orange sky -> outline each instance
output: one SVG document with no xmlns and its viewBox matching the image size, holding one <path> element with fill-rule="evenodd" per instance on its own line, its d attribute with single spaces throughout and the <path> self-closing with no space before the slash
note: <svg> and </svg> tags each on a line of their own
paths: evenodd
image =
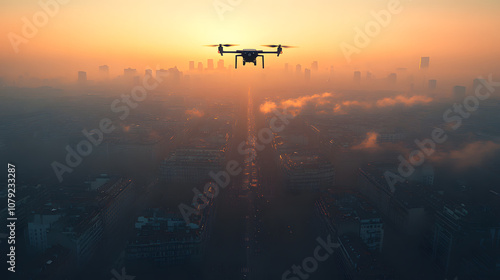
<svg viewBox="0 0 500 280">
<path fill-rule="evenodd" d="M 37 1 L 20 0 L 11 2 L 3 1 L 0 5 L 0 30 L 3 38 L 0 42 L 0 76 L 15 76 L 23 74 L 42 77 L 67 76 L 74 77 L 77 70 L 94 71 L 101 64 L 108 64 L 113 75 L 121 74 L 123 68 L 130 67 L 141 69 L 158 65 L 164 68 L 176 66 L 185 71 L 189 60 L 206 62 L 207 58 L 220 59 L 215 50 L 201 46 L 205 44 L 238 43 L 244 48 L 257 48 L 262 44 L 274 44 L 278 43 L 296 45 L 301 48 L 286 50 L 283 56 L 266 59 L 267 67 L 283 67 L 284 63 L 309 65 L 314 60 L 319 60 L 321 69 L 333 64 L 338 69 L 366 69 L 381 70 L 412 66 L 422 56 L 430 56 L 434 69 L 470 72 L 475 75 L 499 72 L 500 50 L 500 1 L 496 0 L 400 0 L 356 0 L 346 1 L 318 0 L 314 1 L 212 0 L 186 1 L 152 0 L 139 1 L 133 0 L 84 1 L 66 0 L 67 4 L 59 4 L 59 10 L 43 24 L 32 38 L 26 38 L 27 43 L 20 43 L 16 54 L 9 38 L 13 34 L 23 36 L 23 16 L 33 22 L 33 15 L 43 10 Z M 401 2 L 402 12 L 393 15 L 387 27 L 382 27 L 380 31 L 360 53 L 352 55 L 352 61 L 348 64 L 340 48 L 342 41 L 353 45 L 354 27 L 364 28 L 373 18 L 370 12 L 384 10 L 391 1 Z M 232 8 L 220 15 L 214 7 L 214 3 Z M 227 65 L 234 63 L 234 55 L 223 56 Z M 41 0 L 41 2 L 54 2 L 57 0 Z"/>
</svg>

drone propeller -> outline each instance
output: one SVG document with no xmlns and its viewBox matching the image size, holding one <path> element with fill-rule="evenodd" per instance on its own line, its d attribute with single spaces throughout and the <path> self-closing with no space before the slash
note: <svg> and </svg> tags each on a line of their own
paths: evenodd
<svg viewBox="0 0 500 280">
<path fill-rule="evenodd" d="M 237 44 L 222 44 L 222 46 L 227 47 L 236 46 L 240 46 Z M 220 44 L 216 44 L 214 45 L 205 45 L 203 46 L 212 47 L 218 47 L 219 45 Z"/>
<path fill-rule="evenodd" d="M 263 46 L 272 48 L 276 48 L 281 46 L 281 48 L 297 48 L 297 46 L 280 45 L 279 45 L 261 45 Z"/>
</svg>

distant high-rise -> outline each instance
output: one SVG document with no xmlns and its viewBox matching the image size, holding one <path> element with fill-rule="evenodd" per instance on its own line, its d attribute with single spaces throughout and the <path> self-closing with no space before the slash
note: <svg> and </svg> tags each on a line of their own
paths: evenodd
<svg viewBox="0 0 500 280">
<path fill-rule="evenodd" d="M 296 73 L 299 74 L 301 73 L 301 66 L 302 65 L 298 64 L 296 66 Z"/>
<path fill-rule="evenodd" d="M 369 80 L 372 78 L 372 73 L 369 71 L 367 71 L 366 75 L 366 79 Z"/>
<path fill-rule="evenodd" d="M 152 77 L 153 75 L 153 71 L 150 69 L 146 69 L 145 72 L 145 76 Z"/>
<path fill-rule="evenodd" d="M 420 62 L 420 67 L 418 68 L 422 69 L 426 69 L 429 68 L 429 62 L 430 58 L 428 57 L 421 57 Z"/>
<path fill-rule="evenodd" d="M 156 78 L 158 79 L 162 79 L 166 78 L 169 74 L 168 70 L 164 69 L 158 69 L 160 70 L 156 70 Z"/>
<path fill-rule="evenodd" d="M 189 61 L 189 71 L 193 71 L 195 68 L 195 62 L 193 61 Z"/>
<path fill-rule="evenodd" d="M 313 61 L 311 67 L 311 68 L 313 71 L 317 71 L 318 69 L 318 62 L 317 61 Z"/>
<path fill-rule="evenodd" d="M 466 87 L 456 85 L 458 86 L 454 86 L 453 91 L 453 96 L 457 99 L 464 99 L 466 95 Z"/>
<path fill-rule="evenodd" d="M 217 69 L 219 70 L 223 70 L 225 69 L 224 64 L 224 60 L 222 59 L 220 59 L 217 64 Z"/>
<path fill-rule="evenodd" d="M 109 67 L 106 65 L 102 65 L 100 66 L 99 67 L 99 73 L 101 77 L 102 78 L 106 79 L 109 78 Z"/>
<path fill-rule="evenodd" d="M 136 69 L 133 69 L 129 67 L 130 68 L 124 69 L 124 76 L 127 77 L 132 77 L 136 75 L 137 73 Z"/>
<path fill-rule="evenodd" d="M 437 85 L 437 80 L 429 80 L 428 83 L 428 88 L 429 90 L 433 90 L 436 89 Z"/>
<path fill-rule="evenodd" d="M 86 83 L 87 79 L 87 76 L 85 71 L 79 71 L 78 74 L 78 82 L 82 84 Z"/>
<path fill-rule="evenodd" d="M 311 78 L 311 70 L 307 68 L 305 68 L 305 72 L 304 72 L 305 74 L 305 78 L 308 82 Z"/>
<path fill-rule="evenodd" d="M 354 74 L 353 78 L 354 82 L 359 82 L 361 79 L 361 72 L 359 71 L 355 71 Z"/>
<path fill-rule="evenodd" d="M 180 81 L 181 78 L 183 74 L 181 71 L 180 72 L 176 66 L 172 68 L 169 68 L 168 71 L 168 76 L 173 79 L 173 80 L 177 82 Z"/>
<path fill-rule="evenodd" d="M 214 68 L 214 66 L 213 59 L 208 59 L 207 62 L 207 70 L 213 70 Z"/>
<path fill-rule="evenodd" d="M 203 64 L 204 63 L 200 62 L 198 64 L 198 71 L 203 71 Z"/>
</svg>

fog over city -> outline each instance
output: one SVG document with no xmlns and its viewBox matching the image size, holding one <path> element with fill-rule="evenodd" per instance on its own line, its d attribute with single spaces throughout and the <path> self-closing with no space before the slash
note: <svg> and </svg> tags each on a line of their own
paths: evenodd
<svg viewBox="0 0 500 280">
<path fill-rule="evenodd" d="M 376 280 L 403 279 L 500 279 L 500 103 L 499 2 L 491 0 L 471 1 L 316 1 L 200 1 L 196 3 L 168 1 L 22 1 L 0 4 L 4 37 L 0 45 L 0 155 L 8 178 L 0 191 L 0 220 L 5 224 L 0 231 L 0 260 L 4 263 L 2 279 L 137 279 L 210 279 L 283 280 L 328 279 Z"/>
</svg>

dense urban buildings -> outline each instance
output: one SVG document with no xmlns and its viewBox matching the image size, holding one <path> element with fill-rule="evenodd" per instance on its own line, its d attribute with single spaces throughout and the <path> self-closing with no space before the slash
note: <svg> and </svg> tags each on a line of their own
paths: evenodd
<svg viewBox="0 0 500 280">
<path fill-rule="evenodd" d="M 90 67 L 88 72 L 74 70 L 70 85 L 0 88 L 4 103 L 0 104 L 4 122 L 0 126 L 0 154 L 20 161 L 15 203 L 0 206 L 0 218 L 6 221 L 14 204 L 16 209 L 16 256 L 23 261 L 20 279 L 117 279 L 123 274 L 144 279 L 302 279 L 300 275 L 318 279 L 496 279 L 500 273 L 500 219 L 498 179 L 499 158 L 498 93 L 476 97 L 474 87 L 484 94 L 490 85 L 487 77 L 451 81 L 433 73 L 423 58 L 420 70 L 417 58 L 412 65 L 382 71 L 369 67 L 320 69 L 323 61 L 287 62 L 273 71 L 253 73 L 228 69 L 224 61 L 208 57 L 206 68 L 192 60 L 185 64 L 189 70 L 170 65 L 159 67 L 129 68 L 113 73 L 108 70 L 124 68 L 113 64 Z M 9 200 L 9 190 L 2 189 L 0 199 Z M 0 249 L 10 249 L 1 238 Z M 300 65 L 312 65 L 303 71 Z M 474 110 L 475 98 L 480 105 Z"/>
<path fill-rule="evenodd" d="M 126 253 L 126 258 L 130 266 L 137 266 L 143 269 L 141 266 L 147 265 L 172 266 L 182 264 L 189 262 L 200 262 L 203 255 L 203 250 L 205 239 L 205 233 L 208 229 L 209 218 L 202 216 L 197 223 L 186 224 L 182 217 L 176 213 L 169 213 L 161 209 L 149 209 L 145 216 L 138 217 L 135 224 L 136 236 L 127 246 Z M 206 213 L 210 212 L 207 209 Z"/>
</svg>

